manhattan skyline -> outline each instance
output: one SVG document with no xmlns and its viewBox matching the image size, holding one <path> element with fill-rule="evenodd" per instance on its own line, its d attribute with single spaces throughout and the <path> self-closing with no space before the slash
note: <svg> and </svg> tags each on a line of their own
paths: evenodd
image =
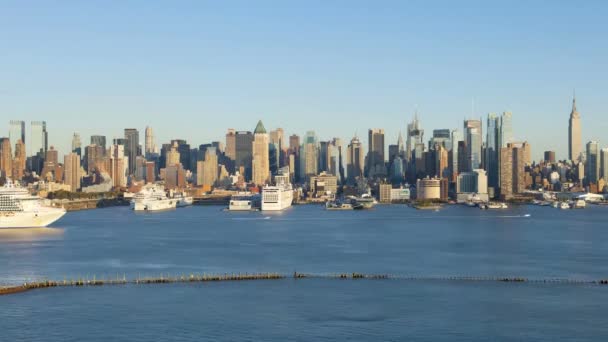
<svg viewBox="0 0 608 342">
<path fill-rule="evenodd" d="M 232 7 L 226 4 L 184 2 L 177 6 L 160 4 L 142 9 L 138 4 L 109 3 L 102 5 L 79 3 L 52 5 L 34 1 L 32 6 L 11 2 L 3 4 L 5 53 L 0 67 L 5 81 L 0 88 L 0 110 L 7 126 L 8 120 L 24 120 L 29 131 L 29 121 L 47 121 L 50 144 L 63 153 L 69 150 L 73 133 L 77 131 L 85 142 L 93 134 L 122 138 L 124 127 L 135 127 L 142 133 L 147 125 L 155 128 L 156 144 L 179 137 L 195 144 L 222 139 L 226 129 L 253 130 L 257 121 L 262 120 L 268 129 L 283 128 L 286 133 L 302 135 L 313 129 L 322 140 L 336 136 L 348 141 L 356 132 L 367 146 L 367 128 L 384 128 L 386 145 L 395 143 L 417 111 L 423 129 L 461 128 L 463 118 L 484 119 L 490 113 L 512 112 L 514 138 L 531 142 L 534 160 L 539 160 L 545 150 L 556 150 L 558 160 L 567 158 L 567 130 L 573 90 L 577 93 L 577 108 L 581 115 L 582 141 L 604 142 L 608 124 L 604 118 L 607 47 L 601 43 L 606 31 L 602 16 L 607 6 L 600 2 L 586 2 L 584 8 L 570 3 L 518 3 L 509 7 L 465 1 L 457 6 L 448 2 L 414 3 L 384 2 L 373 6 L 362 2 L 310 3 L 300 6 L 265 2 Z M 84 15 L 95 11 L 95 17 Z"/>
</svg>

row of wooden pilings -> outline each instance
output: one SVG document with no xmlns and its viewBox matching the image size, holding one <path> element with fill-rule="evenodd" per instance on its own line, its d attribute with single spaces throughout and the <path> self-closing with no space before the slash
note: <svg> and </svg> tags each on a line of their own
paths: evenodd
<svg viewBox="0 0 608 342">
<path fill-rule="evenodd" d="M 87 277 L 59 281 L 47 280 L 27 282 L 19 285 L 0 286 L 0 295 L 13 294 L 30 290 L 55 287 L 74 287 L 116 285 L 130 285 L 200 282 L 241 281 L 264 280 L 277 280 L 289 278 L 300 279 L 308 278 L 331 279 L 370 279 L 383 280 L 388 279 L 414 281 L 450 281 L 524 283 L 572 284 L 608 285 L 608 279 L 598 280 L 583 280 L 556 278 L 532 279 L 521 277 L 485 277 L 463 276 L 449 276 L 445 277 L 437 276 L 406 276 L 381 274 L 348 273 L 326 274 L 311 274 L 295 272 L 291 275 L 276 273 L 253 273 L 209 274 L 193 274 L 176 276 L 166 275 L 151 277 L 139 277 L 128 280 L 124 274 L 122 278 L 117 277 L 113 279 L 97 279 L 95 275 L 91 280 Z"/>
</svg>

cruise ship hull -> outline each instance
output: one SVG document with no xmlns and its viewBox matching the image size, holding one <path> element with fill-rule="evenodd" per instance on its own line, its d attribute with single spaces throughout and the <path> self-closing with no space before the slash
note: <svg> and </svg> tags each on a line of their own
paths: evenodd
<svg viewBox="0 0 608 342">
<path fill-rule="evenodd" d="M 35 228 L 46 227 L 55 222 L 65 215 L 66 211 L 64 209 L 54 208 L 48 208 L 50 209 L 38 212 L 25 212 L 5 213 L 0 215 L 0 228 Z"/>
<path fill-rule="evenodd" d="M 159 200 L 149 201 L 137 202 L 133 203 L 132 208 L 135 211 L 160 211 L 174 209 L 177 207 L 177 200 L 171 199 L 166 200 Z"/>
</svg>

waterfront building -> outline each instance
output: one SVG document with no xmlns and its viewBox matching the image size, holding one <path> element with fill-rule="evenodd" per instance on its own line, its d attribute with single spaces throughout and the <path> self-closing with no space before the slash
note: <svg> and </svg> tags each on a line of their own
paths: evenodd
<svg viewBox="0 0 608 342">
<path fill-rule="evenodd" d="M 154 161 L 146 161 L 146 172 L 145 177 L 146 183 L 154 183 L 156 180 L 156 165 Z"/>
<path fill-rule="evenodd" d="M 604 179 L 606 181 L 608 181 L 608 148 L 604 148 L 600 150 L 600 177 Z"/>
<path fill-rule="evenodd" d="M 9 136 L 11 147 L 15 146 L 16 145 L 18 140 L 21 140 L 25 145 L 25 121 L 15 120 L 11 120 L 9 123 Z"/>
<path fill-rule="evenodd" d="M 147 156 L 158 153 L 154 135 L 153 130 L 151 127 L 147 126 L 145 129 L 145 155 Z"/>
<path fill-rule="evenodd" d="M 438 178 L 431 178 L 427 177 L 423 179 L 418 179 L 416 183 L 416 194 L 418 200 L 424 200 L 441 199 L 441 180 Z"/>
<path fill-rule="evenodd" d="M 481 120 L 464 120 L 464 126 L 465 138 L 467 149 L 467 155 L 469 159 L 468 168 L 470 170 L 482 168 L 482 125 Z"/>
<path fill-rule="evenodd" d="M 470 172 L 465 172 L 458 175 L 456 186 L 457 202 L 465 202 L 473 198 L 477 198 L 480 201 L 489 201 L 488 188 L 488 178 L 486 170 L 480 169 L 476 169 Z"/>
<path fill-rule="evenodd" d="M 299 153 L 300 159 L 300 171 L 301 181 L 308 181 L 310 177 L 317 175 L 319 170 L 318 165 L 318 141 L 316 135 L 314 131 L 308 131 L 305 136 Z"/>
<path fill-rule="evenodd" d="M 30 155 L 36 155 L 44 157 L 48 148 L 48 134 L 45 121 L 31 121 L 31 132 L 30 147 L 31 151 Z"/>
<path fill-rule="evenodd" d="M 597 184 L 600 177 L 600 156 L 599 145 L 597 141 L 589 141 L 586 145 L 586 154 L 585 177 L 585 184 Z"/>
<path fill-rule="evenodd" d="M 102 147 L 105 152 L 106 148 L 106 137 L 101 135 L 92 135 L 90 138 L 90 144 L 92 145 L 96 145 Z"/>
<path fill-rule="evenodd" d="M 418 144 L 423 144 L 424 131 L 421 127 L 420 123 L 418 119 L 418 114 L 416 111 L 413 121 L 407 125 L 407 134 L 405 158 L 407 163 L 409 164 L 413 163 L 414 159 L 412 155 L 413 148 Z"/>
<path fill-rule="evenodd" d="M 506 199 L 513 197 L 513 195 L 523 192 L 525 188 L 524 155 L 524 150 L 522 144 L 507 143 L 507 147 L 501 148 L 500 163 L 500 194 L 501 198 Z"/>
<path fill-rule="evenodd" d="M 568 158 L 572 161 L 578 161 L 581 159 L 582 149 L 582 139 L 581 130 L 580 115 L 576 107 L 576 99 L 574 95 L 572 103 L 572 108 L 569 119 L 568 138 L 568 145 L 569 153 Z"/>
<path fill-rule="evenodd" d="M 351 139 L 350 143 L 347 148 L 347 173 L 348 183 L 352 185 L 356 183 L 356 179 L 363 176 L 364 158 L 364 153 L 362 144 L 356 135 Z"/>
<path fill-rule="evenodd" d="M 391 196 L 392 184 L 388 183 L 380 183 L 378 186 L 379 202 L 382 203 L 391 203 L 392 199 Z"/>
<path fill-rule="evenodd" d="M 12 164 L 12 180 L 21 180 L 24 175 L 26 166 L 27 156 L 26 148 L 24 143 L 20 138 L 15 145 L 14 158 Z"/>
<path fill-rule="evenodd" d="M 486 131 L 485 167 L 487 171 L 488 179 L 488 185 L 493 188 L 498 188 L 498 183 L 499 175 L 498 168 L 499 152 L 499 147 L 501 147 L 499 139 L 501 127 L 500 123 L 500 119 L 495 113 L 489 113 L 487 118 Z"/>
<path fill-rule="evenodd" d="M 229 159 L 233 161 L 237 160 L 236 159 L 236 133 L 235 129 L 229 128 L 225 136 L 225 156 Z"/>
<path fill-rule="evenodd" d="M 112 185 L 117 188 L 122 187 L 126 187 L 128 178 L 128 156 L 125 156 L 124 145 L 114 144 L 110 146 L 108 164 L 109 162 L 109 167 L 107 169 L 109 170 L 109 174 L 112 180 Z"/>
<path fill-rule="evenodd" d="M 384 143 L 384 129 L 368 129 L 368 151 L 366 163 L 366 175 L 372 178 L 378 176 L 382 177 L 386 175 L 385 160 L 384 152 L 385 148 Z"/>
<path fill-rule="evenodd" d="M 180 153 L 178 150 L 178 143 L 174 141 L 171 145 L 170 149 L 166 152 L 166 162 L 165 167 L 172 166 L 179 164 L 180 164 Z"/>
<path fill-rule="evenodd" d="M 309 183 L 310 191 L 313 195 L 313 197 L 320 197 L 326 195 L 331 196 L 336 194 L 338 189 L 338 180 L 337 176 L 323 172 L 318 175 L 310 177 Z"/>
<path fill-rule="evenodd" d="M 125 154 L 128 158 L 128 174 L 131 175 L 135 172 L 135 167 L 136 157 L 140 154 L 138 153 L 139 145 L 139 133 L 137 129 L 129 128 L 124 130 L 125 148 Z"/>
<path fill-rule="evenodd" d="M 72 152 L 65 155 L 64 158 L 64 184 L 68 185 L 71 192 L 75 192 L 79 190 L 81 186 L 80 161 L 80 157 L 76 152 Z"/>
<path fill-rule="evenodd" d="M 555 153 L 554 151 L 545 151 L 544 154 L 544 160 L 546 163 L 550 163 L 553 164 L 556 162 Z"/>
<path fill-rule="evenodd" d="M 215 186 L 218 180 L 218 157 L 216 147 L 208 147 L 205 152 L 205 156 L 203 161 L 197 161 L 197 185 L 202 186 L 206 186 L 211 187 Z"/>
<path fill-rule="evenodd" d="M 269 136 L 260 119 L 254 131 L 254 139 L 252 145 L 252 180 L 255 185 L 263 185 L 269 183 L 270 179 L 269 150 Z"/>
<path fill-rule="evenodd" d="M 73 135 L 72 140 L 71 147 L 71 151 L 75 153 L 80 157 L 82 154 L 82 148 L 81 139 L 79 134 L 75 132 Z"/>
<path fill-rule="evenodd" d="M 12 163 L 13 159 L 10 139 L 6 137 L 2 137 L 4 138 L 0 138 L 0 177 L 12 178 L 12 169 L 13 171 Z"/>
<path fill-rule="evenodd" d="M 252 166 L 252 152 L 254 136 L 250 131 L 237 131 L 235 134 L 235 144 L 236 152 L 235 167 L 237 171 L 242 169 L 241 173 L 245 178 L 246 181 L 251 180 Z"/>
<path fill-rule="evenodd" d="M 85 163 L 85 168 L 88 173 L 92 173 L 94 169 L 101 169 L 105 170 L 104 164 L 105 164 L 104 160 L 105 156 L 105 147 L 94 144 L 85 147 L 85 155 L 84 159 Z"/>
<path fill-rule="evenodd" d="M 390 192 L 391 202 L 398 202 L 409 201 L 411 196 L 410 190 L 409 187 L 401 187 L 399 188 L 391 188 Z"/>
</svg>

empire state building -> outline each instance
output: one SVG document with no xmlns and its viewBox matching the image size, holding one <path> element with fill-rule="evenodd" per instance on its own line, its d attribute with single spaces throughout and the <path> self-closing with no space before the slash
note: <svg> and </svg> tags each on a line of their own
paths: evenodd
<svg viewBox="0 0 608 342">
<path fill-rule="evenodd" d="M 569 156 L 569 160 L 575 161 L 579 159 L 582 151 L 581 125 L 580 122 L 580 115 L 576 108 L 576 100 L 574 96 L 573 99 L 572 109 L 569 120 L 568 142 Z"/>
</svg>

